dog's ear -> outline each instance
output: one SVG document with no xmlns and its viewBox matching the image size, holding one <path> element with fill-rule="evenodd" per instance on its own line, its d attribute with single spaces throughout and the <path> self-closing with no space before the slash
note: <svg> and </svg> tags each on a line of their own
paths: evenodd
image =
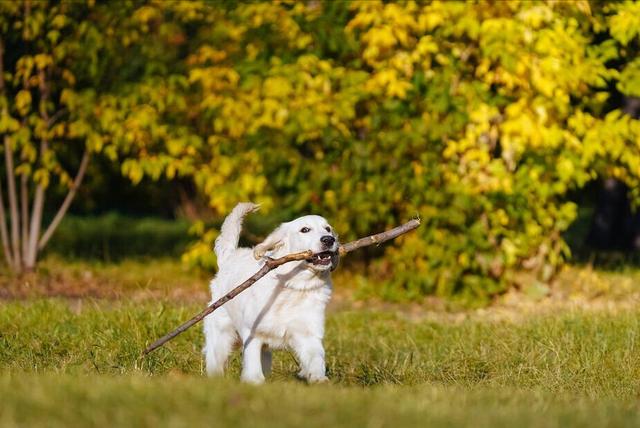
<svg viewBox="0 0 640 428">
<path fill-rule="evenodd" d="M 285 233 L 284 228 L 281 224 L 281 226 L 274 230 L 263 242 L 259 244 L 254 247 L 253 252 L 254 257 L 258 260 L 262 258 L 267 252 L 276 250 L 281 248 L 284 244 Z"/>
</svg>

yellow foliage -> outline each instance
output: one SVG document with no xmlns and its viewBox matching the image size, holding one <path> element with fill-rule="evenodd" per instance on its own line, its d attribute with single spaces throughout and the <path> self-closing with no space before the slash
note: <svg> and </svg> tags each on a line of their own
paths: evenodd
<svg viewBox="0 0 640 428">
<path fill-rule="evenodd" d="M 18 111 L 23 117 L 30 111 L 32 99 L 30 91 L 26 90 L 20 90 L 17 94 L 15 98 L 15 104 Z"/>
<path fill-rule="evenodd" d="M 137 183 L 146 176 L 191 179 L 216 215 L 224 215 L 237 201 L 250 199 L 262 202 L 264 207 L 285 206 L 291 215 L 316 210 L 326 215 L 351 238 L 388 226 L 419 213 L 426 226 L 401 246 L 388 249 L 388 261 L 374 265 L 382 279 L 416 297 L 425 293 L 462 293 L 486 297 L 503 290 L 515 268 L 534 269 L 544 281 L 568 254 L 561 235 L 577 214 L 566 195 L 598 177 L 618 176 L 633 189 L 640 187 L 640 125 L 620 111 L 619 97 L 640 95 L 637 42 L 640 27 L 638 3 L 541 2 L 365 1 L 341 2 L 236 2 L 226 3 L 150 1 L 123 5 L 122 25 L 87 29 L 59 11 L 52 13 L 47 31 L 59 31 L 45 39 L 57 49 L 29 52 L 14 61 L 10 114 L 0 116 L 0 130 L 16 128 L 16 117 L 29 119 L 27 129 L 13 135 L 27 158 L 33 157 L 28 141 L 43 136 L 84 140 L 90 150 L 124 158 L 121 171 Z M 38 70 L 46 70 L 58 78 L 53 101 L 71 112 L 65 124 L 47 129 L 32 103 L 40 83 Z M 109 71 L 98 70 L 104 51 L 97 48 L 80 63 L 71 61 L 83 46 L 80 35 L 109 51 L 125 80 L 103 91 L 76 88 L 77 82 L 108 81 Z M 210 246 L 196 244 L 185 257 L 189 262 L 210 256 Z M 215 232 L 197 230 L 203 242 L 212 242 Z M 61 36 L 79 29 L 74 44 Z M 45 31 L 33 22 L 30 37 Z M 412 259 L 412 268 L 393 269 Z M 95 8 L 110 17 L 109 10 L 96 3 Z"/>
</svg>

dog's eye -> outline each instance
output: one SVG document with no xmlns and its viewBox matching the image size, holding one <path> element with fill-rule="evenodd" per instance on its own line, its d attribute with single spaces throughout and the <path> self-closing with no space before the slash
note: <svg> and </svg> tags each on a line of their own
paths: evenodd
<svg viewBox="0 0 640 428">
<path fill-rule="evenodd" d="M 308 233 L 311 229 L 307 227 L 304 227 L 299 231 L 303 233 Z"/>
<path fill-rule="evenodd" d="M 330 227 L 326 227 L 325 230 L 330 233 L 331 232 L 331 228 Z"/>
</svg>

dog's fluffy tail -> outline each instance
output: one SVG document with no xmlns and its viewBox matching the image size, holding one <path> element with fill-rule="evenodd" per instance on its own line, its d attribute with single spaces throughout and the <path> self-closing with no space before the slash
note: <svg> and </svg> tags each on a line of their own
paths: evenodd
<svg viewBox="0 0 640 428">
<path fill-rule="evenodd" d="M 214 250 L 218 260 L 219 268 L 233 252 L 237 249 L 243 220 L 246 215 L 259 209 L 259 205 L 249 202 L 244 202 L 236 205 L 229 215 L 225 219 L 222 225 L 220 234 L 217 238 L 215 242 Z"/>
</svg>

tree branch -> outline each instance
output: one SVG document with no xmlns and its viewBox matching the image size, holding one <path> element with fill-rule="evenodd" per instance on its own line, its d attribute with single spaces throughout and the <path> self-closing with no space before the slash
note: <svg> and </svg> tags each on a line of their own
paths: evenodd
<svg viewBox="0 0 640 428">
<path fill-rule="evenodd" d="M 47 121 L 47 127 L 51 127 L 61 116 L 65 114 L 67 110 L 63 108 L 59 110 L 50 117 Z"/>
<path fill-rule="evenodd" d="M 53 234 L 66 213 L 75 196 L 84 176 L 90 159 L 90 155 L 89 150 L 85 149 L 78 171 L 69 191 L 59 209 L 40 240 L 38 246 L 38 250 L 42 250 L 45 246 Z"/>
<path fill-rule="evenodd" d="M 261 269 L 248 279 L 233 289 L 195 316 L 174 330 L 154 342 L 144 350 L 142 356 L 145 356 L 174 338 L 192 326 L 251 286 L 270 271 L 288 262 L 295 261 L 305 260 L 313 256 L 313 251 L 305 251 L 305 252 L 290 254 L 277 259 L 270 259 L 269 257 Z M 339 253 L 342 255 L 357 249 L 374 244 L 378 245 L 417 228 L 420 224 L 420 219 L 414 219 L 400 226 L 390 230 L 339 246 Z"/>
</svg>

